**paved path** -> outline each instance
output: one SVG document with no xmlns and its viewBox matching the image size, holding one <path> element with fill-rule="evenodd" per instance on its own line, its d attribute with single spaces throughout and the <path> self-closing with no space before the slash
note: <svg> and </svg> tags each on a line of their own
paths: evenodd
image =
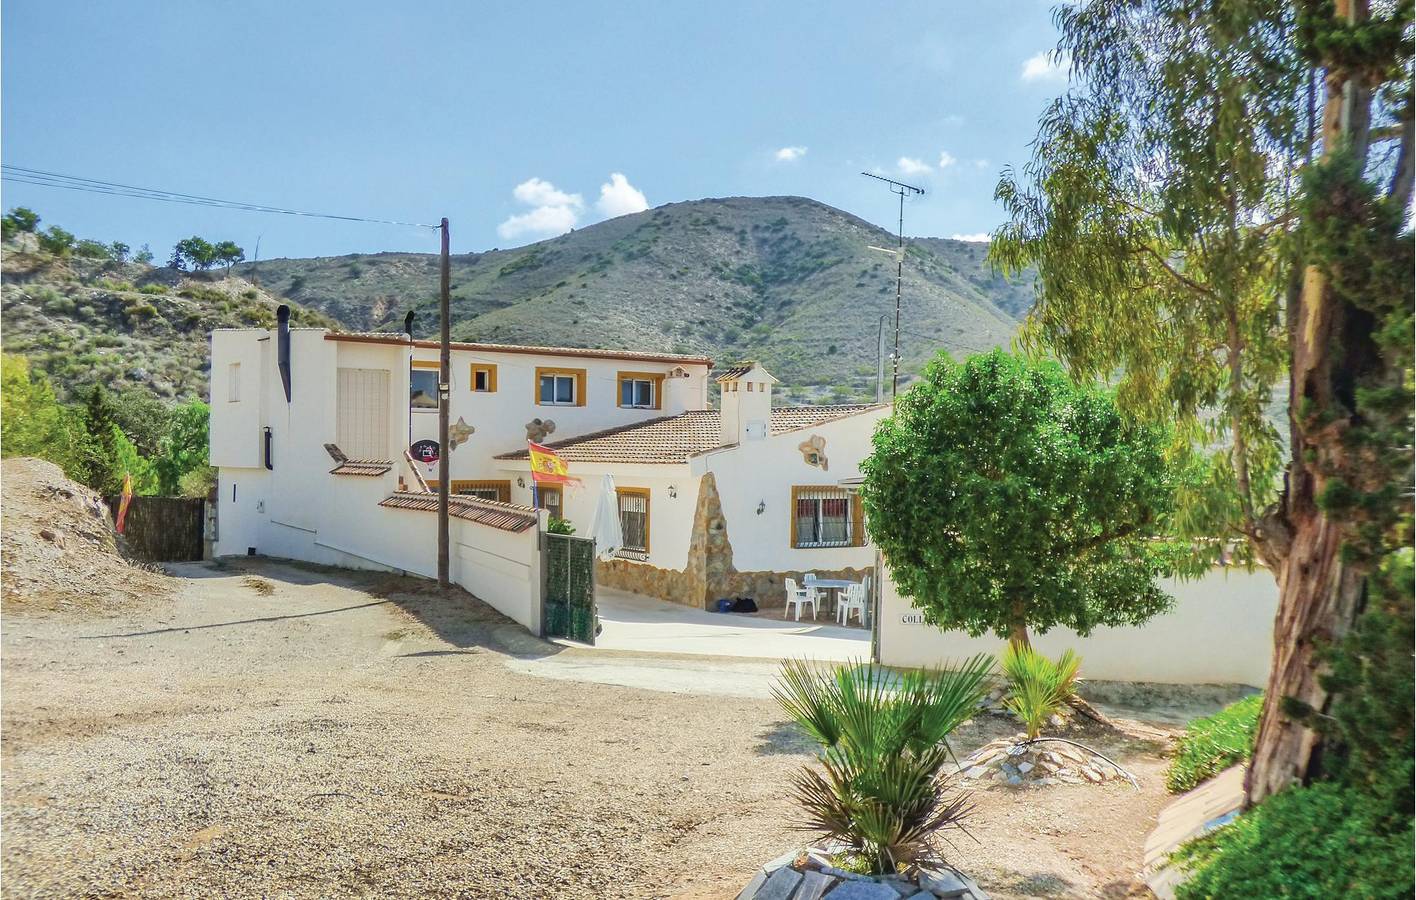
<svg viewBox="0 0 1416 900">
<path fill-rule="evenodd" d="M 826 619 L 796 621 L 768 616 L 750 616 L 716 613 L 693 609 L 613 589 L 597 589 L 597 602 L 603 630 L 596 641 L 596 649 L 607 650 L 770 659 L 803 658 L 826 660 L 868 660 L 870 656 L 870 633 L 864 629 L 841 627 Z"/>
</svg>

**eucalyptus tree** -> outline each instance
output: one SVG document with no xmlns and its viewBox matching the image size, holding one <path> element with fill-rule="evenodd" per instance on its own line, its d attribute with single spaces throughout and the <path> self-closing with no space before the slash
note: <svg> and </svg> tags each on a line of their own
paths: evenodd
<svg viewBox="0 0 1416 900">
<path fill-rule="evenodd" d="M 1276 575 L 1280 590 L 1273 670 L 1249 785 L 1252 802 L 1315 772 L 1322 714 L 1332 701 L 1324 682 L 1322 647 L 1347 631 L 1410 509 L 1398 486 L 1409 473 L 1409 416 L 1411 242 L 1403 229 L 1411 188 L 1410 0 L 1385 3 L 1374 16 L 1365 0 L 1093 0 L 1056 13 L 1074 86 L 1043 115 L 1033 158 L 1021 173 L 1007 172 L 996 191 L 1011 220 L 996 233 L 991 255 L 1004 269 L 1037 266 L 1039 294 L 1023 338 L 1031 348 L 1056 353 L 1077 376 L 1117 378 L 1119 402 L 1133 414 L 1170 420 L 1206 475 L 1179 499 L 1175 524 L 1212 558 L 1233 544 L 1242 558 L 1263 561 Z M 1286 398 L 1289 413 L 1282 429 L 1265 413 Z M 1395 138 L 1388 153 L 1371 154 L 1377 138 Z"/>
</svg>

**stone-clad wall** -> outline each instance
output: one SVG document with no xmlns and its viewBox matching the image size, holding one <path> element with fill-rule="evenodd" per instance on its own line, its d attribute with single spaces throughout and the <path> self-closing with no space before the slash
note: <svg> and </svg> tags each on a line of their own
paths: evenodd
<svg viewBox="0 0 1416 900">
<path fill-rule="evenodd" d="M 701 479 L 686 569 L 681 571 L 666 569 L 626 560 L 597 563 L 596 577 L 599 584 L 706 610 L 719 598 L 751 597 L 760 608 L 781 608 L 786 604 L 784 578 L 791 577 L 801 582 L 804 572 L 757 571 L 741 572 L 733 566 L 733 552 L 713 473 L 708 473 Z M 867 567 L 859 569 L 813 570 L 819 577 L 858 580 L 874 571 Z"/>
</svg>

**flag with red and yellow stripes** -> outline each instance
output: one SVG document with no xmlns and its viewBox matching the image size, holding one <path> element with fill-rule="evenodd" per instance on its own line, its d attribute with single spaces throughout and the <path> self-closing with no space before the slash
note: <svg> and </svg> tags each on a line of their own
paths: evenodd
<svg viewBox="0 0 1416 900">
<path fill-rule="evenodd" d="M 560 484 L 579 483 L 579 479 L 570 476 L 565 461 L 551 449 L 528 440 L 528 447 L 533 481 L 541 483 Z"/>
</svg>

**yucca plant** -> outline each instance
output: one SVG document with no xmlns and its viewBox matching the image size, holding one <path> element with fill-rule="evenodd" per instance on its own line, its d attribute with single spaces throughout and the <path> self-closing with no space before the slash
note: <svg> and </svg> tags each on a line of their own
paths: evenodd
<svg viewBox="0 0 1416 900">
<path fill-rule="evenodd" d="M 826 667 L 798 660 L 786 660 L 773 694 L 786 713 L 823 746 L 819 757 L 824 773 L 805 766 L 795 779 L 793 795 L 806 811 L 804 826 L 844 845 L 877 874 L 899 871 L 932 853 L 931 839 L 939 831 L 959 827 L 972 808 L 965 795 L 948 790 L 946 768 L 955 758 L 946 740 L 951 732 L 974 714 L 985 692 L 992 661 L 986 656 L 975 656 L 954 669 L 896 673 L 871 663 Z"/>
<path fill-rule="evenodd" d="M 1066 650 L 1054 661 L 1029 646 L 1009 643 L 1002 656 L 1001 665 L 1009 684 L 1009 692 L 1003 704 L 1023 722 L 1029 740 L 1037 738 L 1043 725 L 1051 715 L 1061 710 L 1074 693 L 1076 680 L 1081 660 L 1072 650 Z"/>
</svg>

